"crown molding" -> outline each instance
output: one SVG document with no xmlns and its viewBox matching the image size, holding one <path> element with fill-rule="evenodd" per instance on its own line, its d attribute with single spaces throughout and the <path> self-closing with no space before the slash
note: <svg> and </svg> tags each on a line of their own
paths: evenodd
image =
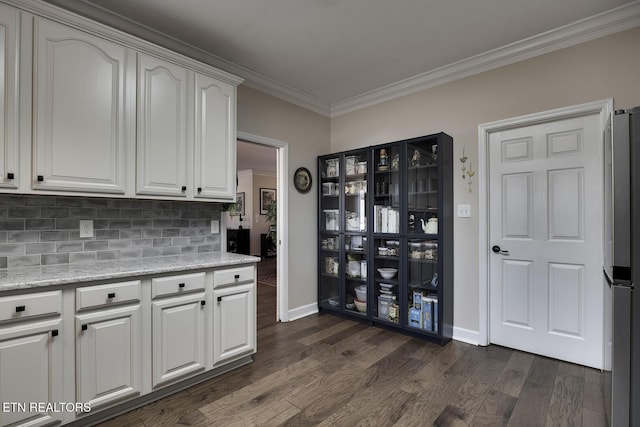
<svg viewBox="0 0 640 427">
<path fill-rule="evenodd" d="M 517 62 L 636 27 L 640 25 L 640 1 L 636 1 L 611 10 L 569 24 L 486 52 L 382 87 L 331 105 L 331 117 L 335 117 L 397 98 Z"/>
</svg>

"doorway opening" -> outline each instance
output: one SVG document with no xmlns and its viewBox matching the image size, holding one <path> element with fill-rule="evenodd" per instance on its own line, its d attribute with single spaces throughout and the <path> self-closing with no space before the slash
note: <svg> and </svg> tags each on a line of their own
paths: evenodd
<svg viewBox="0 0 640 427">
<path fill-rule="evenodd" d="M 238 180 L 237 197 L 243 200 L 241 211 L 229 213 L 226 217 L 227 244 L 230 238 L 237 234 L 236 251 L 260 257 L 257 270 L 258 320 L 258 328 L 264 327 L 279 321 L 288 321 L 288 284 L 286 267 L 288 234 L 287 223 L 287 173 L 288 145 L 284 142 L 238 131 L 236 164 Z"/>
</svg>

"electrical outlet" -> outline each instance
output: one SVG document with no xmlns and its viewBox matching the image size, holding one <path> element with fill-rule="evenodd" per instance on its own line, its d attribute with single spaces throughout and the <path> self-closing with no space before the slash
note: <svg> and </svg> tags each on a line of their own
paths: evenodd
<svg viewBox="0 0 640 427">
<path fill-rule="evenodd" d="M 211 220 L 211 233 L 213 234 L 217 234 L 221 231 L 220 230 L 219 220 Z"/>
<path fill-rule="evenodd" d="M 80 238 L 84 238 L 93 237 L 94 233 L 93 224 L 93 220 L 80 220 L 79 223 L 79 227 L 80 231 L 79 236 Z"/>
<path fill-rule="evenodd" d="M 467 218 L 471 217 L 471 205 L 467 204 L 459 204 L 457 208 L 457 216 L 460 218 Z"/>
</svg>

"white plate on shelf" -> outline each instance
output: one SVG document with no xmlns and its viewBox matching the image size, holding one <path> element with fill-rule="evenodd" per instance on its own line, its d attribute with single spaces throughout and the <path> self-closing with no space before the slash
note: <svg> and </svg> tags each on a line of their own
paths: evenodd
<svg viewBox="0 0 640 427">
<path fill-rule="evenodd" d="M 390 290 L 392 289 L 394 285 L 392 284 L 383 283 L 379 283 L 380 287 L 385 290 Z"/>
</svg>

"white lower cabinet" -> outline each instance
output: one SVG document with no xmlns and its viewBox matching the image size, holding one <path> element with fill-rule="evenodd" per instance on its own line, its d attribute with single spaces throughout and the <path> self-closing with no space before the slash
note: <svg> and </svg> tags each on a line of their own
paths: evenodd
<svg viewBox="0 0 640 427">
<path fill-rule="evenodd" d="M 140 394 L 141 390 L 141 371 L 143 367 L 141 355 L 141 307 L 139 303 L 132 305 L 101 310 L 90 313 L 76 315 L 76 394 L 77 401 L 90 404 L 92 409 Z"/>
<path fill-rule="evenodd" d="M 213 323 L 214 327 L 213 338 L 213 365 L 217 366 L 236 358 L 255 352 L 256 346 L 256 303 L 255 282 L 246 284 L 214 289 L 214 310 Z"/>
<path fill-rule="evenodd" d="M 0 426 L 40 426 L 62 421 L 62 412 L 47 404 L 65 401 L 63 394 L 63 371 L 62 367 L 63 353 L 63 346 L 60 326 L 62 321 L 59 316 L 53 319 L 41 321 L 27 321 L 0 327 L 0 401 L 3 406 L 0 412 Z"/>
<path fill-rule="evenodd" d="M 152 301 L 152 386 L 155 388 L 185 377 L 205 371 L 205 317 L 206 303 L 204 291 L 195 294 L 191 294 Z"/>
</svg>

